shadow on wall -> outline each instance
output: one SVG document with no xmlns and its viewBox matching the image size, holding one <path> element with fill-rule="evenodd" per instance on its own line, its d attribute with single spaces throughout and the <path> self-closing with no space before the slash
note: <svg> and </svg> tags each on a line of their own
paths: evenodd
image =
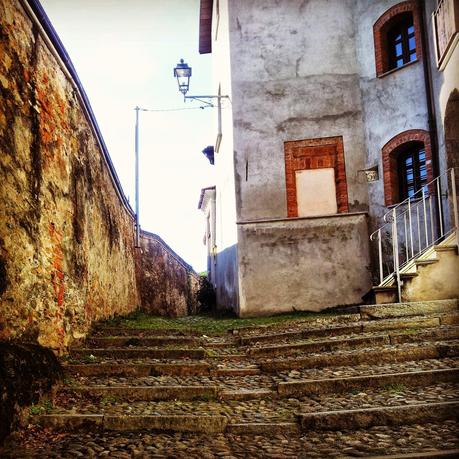
<svg viewBox="0 0 459 459">
<path fill-rule="evenodd" d="M 197 313 L 198 307 L 196 296 L 199 288 L 199 275 L 158 236 L 152 233 L 142 231 L 140 241 L 141 251 L 137 258 L 137 281 L 141 305 L 141 309 L 147 313 L 156 314 L 172 317 L 179 317 Z"/>
<path fill-rule="evenodd" d="M 238 315 L 239 313 L 239 305 L 238 282 L 237 275 L 238 271 L 237 260 L 238 255 L 237 244 L 234 244 L 217 253 L 216 261 L 218 269 L 215 272 L 216 292 L 217 310 L 229 310 Z"/>
</svg>

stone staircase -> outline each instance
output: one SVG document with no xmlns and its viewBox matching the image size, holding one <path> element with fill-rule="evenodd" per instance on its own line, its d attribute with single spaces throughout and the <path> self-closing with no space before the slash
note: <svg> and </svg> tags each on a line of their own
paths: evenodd
<svg viewBox="0 0 459 459">
<path fill-rule="evenodd" d="M 48 432 L 70 432 L 59 441 L 45 447 L 37 457 L 153 457 L 287 458 L 292 457 L 458 457 L 459 369 L 459 314 L 458 299 L 427 302 L 362 306 L 352 314 L 325 315 L 314 319 L 301 319 L 281 324 L 238 329 L 224 335 L 204 336 L 190 331 L 113 328 L 100 325 L 81 347 L 73 349 L 65 364 L 66 383 L 55 392 L 52 408 L 31 416 L 29 422 Z"/>
<path fill-rule="evenodd" d="M 441 243 L 432 246 L 400 269 L 401 297 L 403 302 L 426 301 L 459 297 L 459 256 L 456 232 L 454 232 Z M 396 278 L 393 274 L 387 278 L 381 285 L 373 287 L 372 294 L 378 304 L 395 302 L 398 298 L 398 292 Z"/>
</svg>

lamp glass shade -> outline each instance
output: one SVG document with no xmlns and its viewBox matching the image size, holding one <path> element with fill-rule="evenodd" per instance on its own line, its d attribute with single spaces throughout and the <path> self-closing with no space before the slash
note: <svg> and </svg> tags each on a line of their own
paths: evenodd
<svg viewBox="0 0 459 459">
<path fill-rule="evenodd" d="M 189 81 L 192 74 L 192 69 L 186 64 L 182 58 L 174 69 L 174 75 L 177 79 L 179 90 L 184 96 L 188 92 L 189 88 Z"/>
</svg>

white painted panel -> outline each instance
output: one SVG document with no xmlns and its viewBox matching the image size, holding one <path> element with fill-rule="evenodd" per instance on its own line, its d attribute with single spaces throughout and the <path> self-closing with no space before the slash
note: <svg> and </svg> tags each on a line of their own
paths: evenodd
<svg viewBox="0 0 459 459">
<path fill-rule="evenodd" d="M 296 171 L 296 186 L 297 194 L 298 216 L 302 217 L 309 216 L 337 214 L 337 209 L 335 175 L 335 170 L 332 168 L 321 168 L 323 169 L 302 170 Z"/>
</svg>

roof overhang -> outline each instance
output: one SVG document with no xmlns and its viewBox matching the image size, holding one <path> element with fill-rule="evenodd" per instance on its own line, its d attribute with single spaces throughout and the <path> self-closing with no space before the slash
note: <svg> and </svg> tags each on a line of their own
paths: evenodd
<svg viewBox="0 0 459 459">
<path fill-rule="evenodd" d="M 211 53 L 212 49 L 212 20 L 213 4 L 213 0 L 200 0 L 200 13 L 199 36 L 199 53 L 204 54 Z"/>
<path fill-rule="evenodd" d="M 216 187 L 214 186 L 209 186 L 211 187 L 202 188 L 198 205 L 198 209 L 199 209 L 205 212 L 205 208 L 208 200 L 210 196 L 215 195 Z"/>
</svg>

